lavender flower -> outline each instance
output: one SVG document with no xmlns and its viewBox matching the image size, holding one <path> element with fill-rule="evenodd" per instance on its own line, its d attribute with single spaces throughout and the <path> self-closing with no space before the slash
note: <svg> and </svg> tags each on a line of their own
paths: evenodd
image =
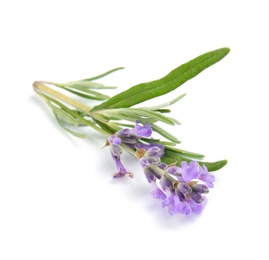
<svg viewBox="0 0 269 260">
<path fill-rule="evenodd" d="M 142 137 L 150 137 L 152 133 L 152 130 L 150 125 L 148 124 L 141 126 L 137 123 L 139 122 L 137 120 L 133 129 L 130 129 L 126 128 L 119 131 L 115 134 L 118 138 L 120 138 L 122 142 L 128 145 L 129 147 L 134 148 L 135 148 L 136 145 L 141 138 Z"/>
<path fill-rule="evenodd" d="M 162 207 L 168 207 L 168 211 L 170 215 L 179 214 L 190 215 L 191 213 L 200 214 L 204 208 L 207 202 L 207 198 L 203 195 L 209 193 L 209 188 L 213 188 L 214 177 L 208 173 L 206 166 L 201 167 L 196 161 L 192 161 L 188 164 L 187 162 L 182 162 L 180 167 L 174 165 L 163 168 L 160 158 L 162 154 L 160 147 L 151 147 L 140 159 L 140 163 L 143 168 L 146 177 L 153 187 L 152 196 L 157 199 L 162 199 Z M 156 184 L 159 179 L 160 187 Z"/>
<path fill-rule="evenodd" d="M 111 154 L 114 161 L 115 161 L 118 172 L 113 175 L 114 178 L 119 178 L 125 176 L 126 174 L 130 176 L 130 177 L 134 177 L 132 173 L 126 170 L 121 162 L 120 157 L 122 150 L 120 146 L 121 142 L 127 145 L 131 148 L 135 148 L 136 146 L 141 147 L 146 150 L 153 147 L 156 149 L 152 144 L 148 145 L 137 142 L 143 137 L 150 137 L 152 133 L 151 125 L 147 124 L 140 126 L 137 120 L 133 129 L 130 129 L 126 128 L 121 130 L 117 132 L 113 135 L 109 136 L 107 140 L 110 147 Z M 157 145 L 156 143 L 156 148 L 157 146 L 161 149 L 159 155 L 162 155 L 164 149 L 162 145 Z"/>
<path fill-rule="evenodd" d="M 114 174 L 113 173 L 113 178 L 119 178 L 125 176 L 126 174 L 130 176 L 132 179 L 133 175 L 131 172 L 127 172 L 120 160 L 120 156 L 122 152 L 122 150 L 120 146 L 121 140 L 121 139 L 113 135 L 107 138 L 110 145 L 110 149 L 113 160 L 115 161 L 118 172 Z"/>
<path fill-rule="evenodd" d="M 150 137 L 152 132 L 150 125 L 139 125 L 137 120 L 133 129 L 123 129 L 108 138 L 108 142 L 110 146 L 110 150 L 118 171 L 113 177 L 118 178 L 125 176 L 126 174 L 133 178 L 133 174 L 127 171 L 121 162 L 120 157 L 122 150 L 120 145 L 123 143 L 131 148 L 136 148 L 137 150 L 136 154 L 144 171 L 145 177 L 152 187 L 151 195 L 156 199 L 162 199 L 161 207 L 168 207 L 168 211 L 170 215 L 179 214 L 189 215 L 193 213 L 200 214 L 204 208 L 207 202 L 205 195 L 209 192 L 209 188 L 213 188 L 214 176 L 209 174 L 205 165 L 201 166 L 195 161 L 188 163 L 184 161 L 179 166 L 173 165 L 167 165 L 161 162 L 161 158 L 164 153 L 164 146 L 160 144 L 145 144 L 141 142 L 141 137 Z"/>
</svg>

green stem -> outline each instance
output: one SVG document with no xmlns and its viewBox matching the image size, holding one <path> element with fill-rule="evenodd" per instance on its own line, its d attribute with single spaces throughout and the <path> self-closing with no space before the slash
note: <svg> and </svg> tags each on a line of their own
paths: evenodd
<svg viewBox="0 0 269 260">
<path fill-rule="evenodd" d="M 68 104 L 82 112 L 89 114 L 89 112 L 91 109 L 91 107 L 84 104 L 69 97 L 61 93 L 46 86 L 37 81 L 33 83 L 33 86 L 36 92 L 42 92 L 51 96 L 57 99 L 62 101 L 67 104 Z"/>
<path fill-rule="evenodd" d="M 111 134 L 100 128 L 90 121 L 85 119 L 85 118 L 79 115 L 74 111 L 70 109 L 57 100 L 54 99 L 49 97 L 42 93 L 38 92 L 37 92 L 40 96 L 44 98 L 46 102 L 52 102 L 59 106 L 61 108 L 66 112 L 80 120 L 100 133 L 106 136 L 107 137 Z"/>
<path fill-rule="evenodd" d="M 68 104 L 82 112 L 87 113 L 85 114 L 90 115 L 89 111 L 92 109 L 88 106 L 69 97 L 40 83 L 40 82 L 37 81 L 33 83 L 34 90 L 40 95 L 40 96 L 44 98 L 46 102 L 53 102 L 65 111 L 74 117 L 80 120 L 100 133 L 106 136 L 107 137 L 111 135 L 111 134 L 104 130 L 105 129 L 100 128 L 90 121 L 85 119 L 84 117 L 77 114 L 77 113 L 61 103 L 58 100 L 62 101 L 67 104 Z M 135 156 L 135 151 L 126 145 L 125 144 L 121 144 L 122 147 L 134 156 Z M 48 96 L 53 96 L 51 97 Z"/>
</svg>

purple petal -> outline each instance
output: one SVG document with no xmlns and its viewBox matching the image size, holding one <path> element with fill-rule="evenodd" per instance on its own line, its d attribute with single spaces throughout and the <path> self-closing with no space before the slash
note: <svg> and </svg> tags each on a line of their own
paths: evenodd
<svg viewBox="0 0 269 260">
<path fill-rule="evenodd" d="M 157 166 L 163 170 L 165 170 L 165 169 L 167 166 L 167 164 L 163 163 L 161 163 Z"/>
<path fill-rule="evenodd" d="M 213 182 L 215 181 L 215 177 L 213 175 L 209 174 L 206 166 L 204 164 L 203 167 L 200 167 L 200 173 L 198 179 L 203 181 L 209 188 L 213 188 L 214 187 Z"/>
<path fill-rule="evenodd" d="M 163 155 L 164 151 L 164 147 L 161 145 L 160 147 L 155 145 L 153 146 L 147 150 L 147 151 L 144 156 L 147 157 L 159 157 L 159 158 Z"/>
<path fill-rule="evenodd" d="M 180 213 L 186 215 L 190 215 L 191 213 L 191 209 L 189 205 L 184 201 L 180 201 L 179 197 L 175 195 L 171 195 L 168 199 L 164 200 L 162 204 L 164 206 L 162 207 L 167 206 L 169 207 L 168 211 L 170 215 L 178 214 Z"/>
<path fill-rule="evenodd" d="M 140 165 L 144 168 L 151 165 L 159 166 L 160 164 L 160 158 L 158 157 L 152 157 L 148 158 L 146 157 L 142 157 L 140 160 Z"/>
<path fill-rule="evenodd" d="M 200 204 L 198 204 L 191 199 L 188 199 L 187 202 L 189 205 L 193 213 L 198 214 L 200 214 L 205 207 L 207 203 L 207 200 L 205 196 L 204 199 L 202 203 Z"/>
<path fill-rule="evenodd" d="M 172 193 L 168 191 L 173 188 L 171 187 L 173 186 L 171 182 L 164 176 L 163 175 L 160 179 L 160 182 L 162 189 L 166 191 L 166 193 L 171 194 L 169 193 L 173 194 Z"/>
<path fill-rule="evenodd" d="M 202 193 L 200 194 L 205 194 L 209 193 L 209 188 L 204 184 L 196 184 L 192 185 L 191 189 L 195 192 Z"/>
<path fill-rule="evenodd" d="M 179 209 L 179 213 L 181 213 L 188 216 L 189 215 L 193 212 L 192 211 L 190 206 L 187 202 L 183 201 L 185 202 L 182 202 L 178 205 Z"/>
<path fill-rule="evenodd" d="M 148 174 L 147 175 L 151 173 L 152 174 L 158 179 L 161 179 L 162 175 L 163 177 L 164 171 L 158 167 L 154 165 L 149 165 L 151 166 L 148 166 L 144 168 L 143 167 L 144 173 Z"/>
<path fill-rule="evenodd" d="M 136 147 L 140 149 L 144 149 L 148 151 L 152 148 L 154 147 L 158 147 L 159 149 L 157 154 L 155 155 L 161 157 L 162 157 L 162 156 L 164 153 L 164 146 L 162 144 L 152 143 L 148 144 L 138 143 L 137 142 Z"/>
<path fill-rule="evenodd" d="M 108 140 L 110 144 L 119 145 L 120 145 L 121 141 L 121 139 L 114 135 L 112 135 L 108 137 Z"/>
<path fill-rule="evenodd" d="M 188 163 L 184 161 L 184 162 L 181 163 L 182 175 L 183 178 L 185 182 L 189 182 L 194 179 L 196 179 L 199 175 L 199 164 L 195 161 L 191 161 L 188 166 Z"/>
<path fill-rule="evenodd" d="M 162 189 L 164 190 L 166 194 L 166 198 L 162 203 L 162 207 L 165 207 L 170 205 L 174 203 L 174 195 L 169 188 L 165 188 L 167 189 Z"/>
<path fill-rule="evenodd" d="M 158 187 L 155 181 L 153 181 L 151 182 L 152 186 L 153 189 L 151 193 L 154 198 L 156 199 L 160 199 L 165 200 L 166 198 L 166 196 L 164 192 L 160 189 Z"/>
<path fill-rule="evenodd" d="M 167 171 L 166 169 L 167 173 L 168 173 L 175 176 L 180 177 L 182 177 L 182 169 L 180 167 L 176 166 L 170 166 L 172 167 L 168 167 Z"/>
<path fill-rule="evenodd" d="M 191 192 L 190 194 L 190 198 L 195 202 L 198 204 L 201 204 L 203 201 L 203 196 L 199 193 L 195 192 Z"/>
<path fill-rule="evenodd" d="M 121 138 L 124 138 L 137 137 L 134 129 L 130 129 L 126 128 L 124 129 L 122 129 L 116 133 L 117 136 Z"/>
<path fill-rule="evenodd" d="M 150 184 L 151 183 L 153 182 L 157 179 L 156 178 L 152 170 L 150 169 L 152 168 L 147 167 L 146 166 L 143 170 L 146 178 Z"/>
<path fill-rule="evenodd" d="M 187 183 L 179 183 L 177 186 L 177 190 L 181 193 L 185 195 L 191 192 L 192 189 L 191 188 Z"/>
<path fill-rule="evenodd" d="M 120 160 L 120 156 L 116 156 L 112 154 L 112 156 L 116 164 L 116 165 L 118 172 L 118 173 L 113 174 L 113 178 L 118 178 L 122 177 L 126 175 L 130 175 L 128 176 L 133 177 L 133 174 L 131 172 L 127 172 Z"/>
<path fill-rule="evenodd" d="M 135 123 L 135 129 L 134 127 L 136 135 L 142 137 L 150 137 L 152 134 L 152 130 L 150 124 L 146 124 L 142 126 L 139 125 L 137 120 Z"/>
<path fill-rule="evenodd" d="M 122 152 L 122 151 L 121 147 L 117 145 L 111 144 L 110 147 L 110 151 L 114 160 L 119 159 Z"/>
</svg>

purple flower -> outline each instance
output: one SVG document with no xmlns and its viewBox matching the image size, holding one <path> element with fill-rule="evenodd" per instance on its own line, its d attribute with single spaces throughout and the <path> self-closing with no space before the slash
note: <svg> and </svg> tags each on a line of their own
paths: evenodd
<svg viewBox="0 0 269 260">
<path fill-rule="evenodd" d="M 153 190 L 152 189 L 151 195 L 156 199 L 160 199 L 164 200 L 166 199 L 166 195 L 165 194 L 157 185 L 155 181 L 153 181 L 151 182 L 152 186 Z"/>
<path fill-rule="evenodd" d="M 135 146 L 135 144 L 137 144 L 139 139 L 140 139 L 143 137 L 150 137 L 152 133 L 152 130 L 150 125 L 148 124 L 142 125 L 142 126 L 138 124 L 138 121 L 136 121 L 133 129 L 127 129 L 129 128 L 119 130 L 116 134 L 117 137 L 121 139 L 122 142 L 128 145 L 132 148 L 136 147 Z"/>
<path fill-rule="evenodd" d="M 162 157 L 162 156 L 164 153 L 164 146 L 161 144 L 152 143 L 148 144 L 141 143 L 137 143 L 136 146 L 136 148 L 141 149 L 145 149 L 147 151 L 152 149 L 150 148 L 155 148 L 153 149 L 159 148 L 158 153 L 158 157 Z"/>
<path fill-rule="evenodd" d="M 144 170 L 145 175 L 147 179 L 152 185 L 153 189 L 151 193 L 154 198 L 162 200 L 162 207 L 168 207 L 168 211 L 170 215 L 179 214 L 190 215 L 191 213 L 200 214 L 204 208 L 207 202 L 207 198 L 203 195 L 208 193 L 210 187 L 213 187 L 214 176 L 210 175 L 207 170 L 206 166 L 201 167 L 196 161 L 192 161 L 188 164 L 187 162 L 182 162 L 180 166 L 175 166 L 175 165 L 165 168 L 159 168 L 160 153 L 156 152 L 159 149 L 157 148 L 151 150 L 149 149 L 140 160 L 140 162 Z M 158 187 L 157 182 L 159 178 L 160 188 Z M 176 180 L 173 176 L 174 176 L 178 179 Z"/>
<path fill-rule="evenodd" d="M 114 161 L 116 162 L 116 166 L 118 171 L 117 173 L 113 174 L 113 178 L 118 178 L 122 177 L 126 175 L 129 175 L 129 177 L 133 178 L 133 174 L 131 172 L 127 172 L 123 165 L 122 164 L 119 158 L 113 156 Z"/>
<path fill-rule="evenodd" d="M 134 127 L 136 135 L 140 137 L 150 137 L 152 134 L 152 130 L 150 124 L 146 124 L 142 126 L 139 125 L 137 119 L 135 123 L 135 129 Z"/>
<path fill-rule="evenodd" d="M 215 181 L 215 177 L 214 176 L 209 174 L 206 166 L 204 164 L 203 167 L 200 166 L 199 174 L 198 179 L 204 182 L 209 188 L 213 188 L 214 187 L 213 182 Z"/>
<path fill-rule="evenodd" d="M 184 162 L 181 163 L 180 168 L 181 168 L 182 180 L 186 182 L 190 182 L 191 180 L 196 179 L 199 175 L 199 164 L 195 161 L 191 161 L 189 165 L 188 164 L 188 163 L 184 161 Z"/>
<path fill-rule="evenodd" d="M 195 202 L 191 199 L 187 199 L 186 201 L 189 205 L 193 213 L 198 214 L 200 214 L 206 205 L 207 204 L 207 200 L 205 196 L 203 199 L 203 202 L 199 204 Z"/>
<path fill-rule="evenodd" d="M 116 136 L 112 135 L 113 136 L 109 136 L 108 139 L 107 139 L 110 145 L 110 150 L 113 160 L 115 161 L 118 172 L 114 174 L 113 173 L 113 178 L 118 178 L 122 177 L 126 175 L 129 175 L 129 177 L 133 177 L 133 175 L 131 172 L 127 172 L 120 160 L 120 156 L 122 152 L 122 150 L 120 146 L 121 140 L 121 139 Z"/>
<path fill-rule="evenodd" d="M 180 199 L 180 198 L 178 195 L 174 194 L 168 189 L 166 191 L 166 195 L 167 197 L 164 201 L 163 199 L 162 206 L 164 207 L 168 206 L 168 211 L 170 215 L 172 215 L 180 213 L 186 215 L 190 215 L 192 211 L 190 205 L 185 201 Z"/>
<path fill-rule="evenodd" d="M 214 187 L 213 182 L 215 181 L 215 177 L 212 175 L 210 175 L 205 165 L 204 164 L 202 168 L 196 161 L 191 161 L 189 164 L 185 161 L 181 163 L 180 167 L 176 166 L 172 166 L 167 169 L 167 172 L 172 175 L 176 176 L 179 181 L 185 182 L 189 182 L 195 179 L 200 180 L 205 183 L 207 187 L 212 188 Z"/>
<path fill-rule="evenodd" d="M 108 142 L 111 144 L 116 145 L 120 145 L 121 141 L 121 139 L 114 135 L 108 137 Z"/>
<path fill-rule="evenodd" d="M 150 124 L 140 125 L 137 120 L 133 129 L 123 129 L 108 138 L 112 157 L 116 164 L 118 172 L 113 175 L 114 178 L 119 178 L 125 176 L 126 174 L 133 178 L 133 174 L 127 171 L 124 167 L 120 159 L 120 156 L 122 152 L 121 143 L 128 145 L 132 149 L 136 148 L 136 155 L 143 169 L 146 178 L 152 187 L 151 195 L 156 199 L 162 200 L 161 206 L 168 208 L 168 212 L 170 215 L 179 214 L 189 215 L 193 213 L 199 215 L 207 204 L 207 200 L 205 196 L 214 185 L 212 184 L 215 180 L 214 176 L 209 174 L 206 165 L 201 166 L 195 161 L 188 162 L 184 161 L 178 167 L 174 164 L 168 166 L 164 163 L 162 163 L 161 158 L 164 154 L 164 145 L 152 143 L 148 144 L 141 143 L 140 139 L 143 137 L 150 137 L 152 133 Z"/>
</svg>

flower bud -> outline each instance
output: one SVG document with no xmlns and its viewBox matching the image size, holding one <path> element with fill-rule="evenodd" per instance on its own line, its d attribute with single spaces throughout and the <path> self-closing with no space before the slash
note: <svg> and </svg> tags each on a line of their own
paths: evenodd
<svg viewBox="0 0 269 260">
<path fill-rule="evenodd" d="M 204 199 L 203 200 L 203 196 L 199 193 L 195 192 L 191 192 L 190 194 L 190 198 L 195 202 L 199 204 L 202 203 Z"/>
<path fill-rule="evenodd" d="M 192 186 L 191 189 L 195 192 L 202 194 L 206 194 L 209 193 L 209 189 L 206 185 L 202 184 L 196 184 Z"/>
<path fill-rule="evenodd" d="M 164 172 L 163 170 L 158 167 L 154 165 L 150 165 L 150 166 L 144 168 L 144 173 L 146 173 L 147 175 L 151 174 L 149 175 L 153 174 L 157 179 L 159 179 L 163 176 Z"/>
</svg>

